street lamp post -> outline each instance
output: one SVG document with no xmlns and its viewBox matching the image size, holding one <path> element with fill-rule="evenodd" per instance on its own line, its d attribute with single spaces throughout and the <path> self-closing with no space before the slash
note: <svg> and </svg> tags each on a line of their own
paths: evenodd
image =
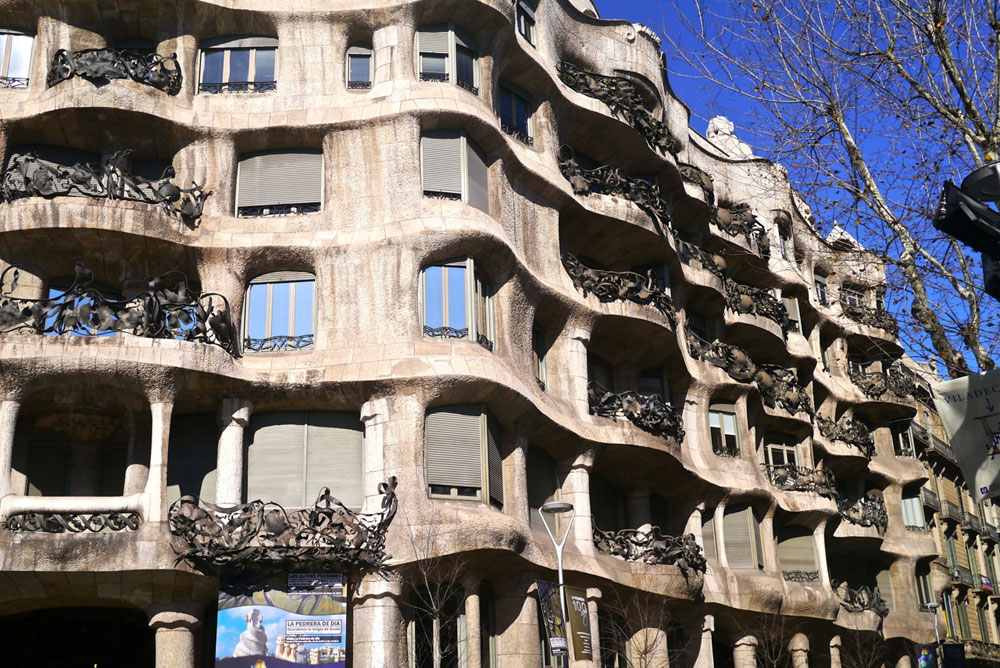
<svg viewBox="0 0 1000 668">
<path fill-rule="evenodd" d="M 933 616 L 934 629 L 936 642 L 935 647 L 935 653 L 938 660 L 938 664 L 939 668 L 942 666 L 941 646 L 938 627 L 938 622 L 937 611 L 940 606 L 940 604 L 936 602 L 929 602 L 925 607 L 930 611 Z"/>
<path fill-rule="evenodd" d="M 568 629 L 568 621 L 565 602 L 563 564 L 563 549 L 570 532 L 576 514 L 573 504 L 566 502 L 554 501 L 543 504 L 538 511 L 547 532 L 556 551 L 559 589 L 562 618 L 564 627 Z M 559 515 L 568 512 L 572 513 L 563 536 L 558 542 L 548 522 L 545 515 Z"/>
</svg>

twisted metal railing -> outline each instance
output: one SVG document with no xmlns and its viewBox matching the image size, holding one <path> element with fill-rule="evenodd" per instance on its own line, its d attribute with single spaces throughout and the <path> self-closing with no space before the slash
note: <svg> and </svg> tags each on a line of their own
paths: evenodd
<svg viewBox="0 0 1000 668">
<path fill-rule="evenodd" d="M 875 455 L 875 443 L 870 431 L 866 425 L 850 416 L 844 417 L 838 422 L 817 415 L 816 422 L 822 436 L 832 441 L 840 441 L 858 449 L 869 459 Z"/>
<path fill-rule="evenodd" d="M 721 255 L 708 252 L 692 242 L 682 239 L 676 231 L 672 230 L 678 255 L 682 262 L 690 266 L 697 262 L 704 269 L 710 272 L 720 279 L 725 281 L 726 265 L 725 258 Z"/>
<path fill-rule="evenodd" d="M 581 262 L 577 257 L 570 253 L 562 253 L 562 264 L 575 285 L 585 296 L 592 293 L 602 302 L 623 301 L 630 301 L 640 305 L 650 305 L 670 320 L 671 325 L 675 325 L 675 312 L 671 296 L 658 286 L 651 272 L 645 276 L 635 272 L 624 272 L 603 270 L 591 268 Z"/>
<path fill-rule="evenodd" d="M 260 338 L 244 337 L 243 352 L 257 352 L 264 353 L 312 349 L 314 345 L 314 334 L 303 334 L 294 336 L 282 335 Z"/>
<path fill-rule="evenodd" d="M 912 373 L 896 361 L 884 371 L 878 372 L 858 369 L 855 365 L 848 365 L 848 375 L 851 381 L 869 398 L 878 398 L 889 392 L 903 398 L 911 396 L 915 388 L 915 380 Z"/>
<path fill-rule="evenodd" d="M 256 81 L 252 82 L 244 81 L 229 81 L 225 82 L 201 82 L 198 89 L 200 93 L 218 94 L 221 93 L 256 93 L 276 91 L 276 81 Z"/>
<path fill-rule="evenodd" d="M 693 184 L 701 189 L 706 200 L 710 206 L 714 206 L 715 199 L 714 188 L 714 181 L 711 175 L 707 172 L 691 164 L 678 162 L 677 165 L 680 175 L 683 181 Z"/>
<path fill-rule="evenodd" d="M 615 393 L 608 390 L 595 381 L 589 381 L 588 386 L 589 413 L 617 421 L 618 417 L 623 416 L 641 429 L 658 436 L 673 436 L 679 443 L 683 440 L 685 432 L 681 418 L 672 405 L 656 395 L 646 395 L 633 391 Z"/>
<path fill-rule="evenodd" d="M 875 527 L 880 534 L 884 534 L 888 527 L 888 516 L 886 506 L 881 496 L 871 492 L 852 503 L 849 499 L 842 499 L 838 501 L 838 511 L 843 519 L 851 523 L 863 527 Z"/>
<path fill-rule="evenodd" d="M 782 570 L 782 580 L 794 582 L 819 582 L 819 571 L 792 570 Z"/>
<path fill-rule="evenodd" d="M 889 609 L 877 586 L 863 586 L 857 589 L 849 588 L 845 582 L 841 581 L 832 583 L 834 590 L 840 599 L 841 607 L 850 612 L 858 612 L 871 611 L 883 618 L 889 614 Z"/>
<path fill-rule="evenodd" d="M 767 257 L 770 252 L 770 244 L 764 227 L 752 213 L 750 205 L 746 203 L 739 204 L 721 205 L 715 209 L 713 216 L 710 222 L 723 231 L 732 236 L 743 236 L 749 245 L 755 248 L 760 257 Z"/>
<path fill-rule="evenodd" d="M 874 308 L 859 304 L 852 304 L 844 300 L 841 300 L 842 311 L 845 316 L 856 322 L 886 331 L 890 336 L 895 337 L 898 332 L 898 325 L 892 315 L 885 308 Z"/>
<path fill-rule="evenodd" d="M 678 536 L 664 535 L 658 526 L 651 526 L 647 529 L 628 529 L 616 531 L 602 531 L 595 522 L 593 526 L 593 539 L 595 545 L 600 551 L 627 561 L 633 561 L 657 565 L 677 565 L 685 576 L 688 570 L 704 573 L 708 565 L 701 547 L 693 534 Z"/>
<path fill-rule="evenodd" d="M 138 512 L 124 512 L 114 511 L 87 513 L 67 512 L 49 512 L 42 511 L 16 513 L 7 517 L 3 528 L 9 531 L 19 533 L 81 533 L 88 532 L 97 533 L 105 531 L 118 532 L 133 532 L 138 530 L 143 520 Z"/>
<path fill-rule="evenodd" d="M 782 464 L 774 465 L 765 463 L 761 465 L 772 485 L 783 491 L 812 492 L 829 499 L 837 500 L 836 482 L 833 473 L 824 469 L 812 469 L 792 464 Z"/>
<path fill-rule="evenodd" d="M 727 300 L 726 307 L 740 314 L 752 314 L 769 319 L 778 324 L 786 335 L 791 330 L 792 324 L 785 305 L 769 291 L 757 287 L 739 283 L 726 277 L 724 284 Z"/>
<path fill-rule="evenodd" d="M 101 83 L 116 79 L 129 79 L 163 91 L 172 96 L 179 94 L 183 76 L 175 53 L 165 57 L 154 53 L 141 53 L 134 51 L 109 48 L 97 48 L 77 51 L 61 49 L 54 54 L 46 80 L 47 86 L 51 87 L 74 76 L 78 76 L 95 83 Z"/>
</svg>

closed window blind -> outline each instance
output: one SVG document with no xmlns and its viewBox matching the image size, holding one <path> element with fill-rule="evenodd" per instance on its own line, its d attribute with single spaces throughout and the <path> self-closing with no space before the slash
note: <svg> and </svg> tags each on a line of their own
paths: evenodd
<svg viewBox="0 0 1000 668">
<path fill-rule="evenodd" d="M 780 567 L 782 571 L 800 571 L 813 572 L 818 571 L 815 555 L 813 535 L 803 528 L 802 530 L 788 531 L 778 542 L 777 550 Z"/>
<path fill-rule="evenodd" d="M 925 524 L 924 519 L 924 511 L 920 499 L 916 496 L 902 498 L 902 514 L 904 522 L 904 526 L 924 528 Z"/>
<path fill-rule="evenodd" d="M 468 173 L 468 202 L 474 207 L 488 214 L 490 209 L 489 204 L 489 191 L 488 168 L 484 158 L 479 151 L 471 142 L 466 142 Z"/>
<path fill-rule="evenodd" d="M 751 508 L 744 506 L 739 506 L 731 508 L 727 507 L 725 511 L 723 521 L 726 556 L 730 568 L 739 569 L 758 568 L 760 562 L 756 553 L 759 548 L 759 538 L 757 530 L 757 524 Z"/>
<path fill-rule="evenodd" d="M 706 558 L 712 560 L 718 560 L 718 554 L 716 537 L 714 519 L 714 513 L 713 509 L 706 509 L 702 515 L 702 528 L 703 546 Z"/>
<path fill-rule="evenodd" d="M 500 431 L 499 426 L 491 416 L 487 415 L 486 425 L 488 474 L 489 494 L 491 500 L 502 508 L 504 501 L 502 458 L 500 448 Z"/>
<path fill-rule="evenodd" d="M 240 156 L 236 208 L 315 204 L 323 202 L 323 151 L 311 149 L 284 149 Z"/>
<path fill-rule="evenodd" d="M 435 25 L 431 26 L 424 26 L 418 29 L 418 49 L 419 53 L 428 53 L 448 55 L 449 51 L 449 27 L 446 25 Z"/>
<path fill-rule="evenodd" d="M 211 413 L 177 415 L 172 419 L 168 452 L 167 477 L 167 500 L 168 506 L 182 496 L 192 495 L 211 503 L 215 503 L 217 452 L 219 429 L 215 415 Z"/>
<path fill-rule="evenodd" d="M 529 445 L 527 452 L 527 487 L 530 516 L 530 524 L 533 529 L 544 531 L 545 529 L 537 510 L 546 503 L 556 499 L 557 484 L 555 463 L 548 453 L 536 446 Z"/>
<path fill-rule="evenodd" d="M 462 196 L 462 136 L 456 132 L 433 132 L 421 136 L 421 169 L 424 193 L 441 193 Z"/>
<path fill-rule="evenodd" d="M 363 501 L 362 481 L 363 427 L 357 414 L 345 412 L 309 412 L 308 417 L 306 448 L 306 470 L 305 505 L 311 504 L 322 487 L 329 487 L 332 495 L 349 508 L 361 508 Z"/>
<path fill-rule="evenodd" d="M 432 486 L 461 487 L 480 489 L 482 485 L 481 472 L 482 431 L 481 422 L 481 406 L 477 404 L 463 404 L 428 410 L 426 415 L 425 430 L 426 463 L 428 484 Z"/>
</svg>

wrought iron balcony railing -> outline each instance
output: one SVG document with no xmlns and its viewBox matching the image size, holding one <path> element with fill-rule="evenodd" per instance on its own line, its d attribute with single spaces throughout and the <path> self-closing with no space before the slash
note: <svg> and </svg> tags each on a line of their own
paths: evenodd
<svg viewBox="0 0 1000 668">
<path fill-rule="evenodd" d="M 106 336 L 121 332 L 144 338 L 192 341 L 220 346 L 234 357 L 239 357 L 229 303 L 225 297 L 216 293 L 200 293 L 189 288 L 186 276 L 178 270 L 148 280 L 149 290 L 126 299 L 108 298 L 91 285 L 94 275 L 81 263 L 76 263 L 74 281 L 65 292 L 46 299 L 26 299 L 13 296 L 19 280 L 19 269 L 11 265 L 0 276 L 0 333 L 19 331 L 49 335 Z"/>
<path fill-rule="evenodd" d="M 779 489 L 787 491 L 806 492 L 813 492 L 820 496 L 833 500 L 837 500 L 836 482 L 833 473 L 824 469 L 811 469 L 791 464 L 772 465 L 765 463 L 761 465 L 772 484 Z"/>
<path fill-rule="evenodd" d="M 706 201 L 710 206 L 714 206 L 715 201 L 714 186 L 714 181 L 711 175 L 707 172 L 691 164 L 678 162 L 677 167 L 681 176 L 685 182 L 690 183 L 700 188 L 703 192 Z"/>
<path fill-rule="evenodd" d="M 526 130 L 520 129 L 516 127 L 501 123 L 501 130 L 506 134 L 512 137 L 518 141 L 528 146 L 533 146 L 534 142 L 532 137 L 528 134 Z"/>
<path fill-rule="evenodd" d="M 788 316 L 786 307 L 770 291 L 737 282 L 728 278 L 724 281 L 727 300 L 727 308 L 741 314 L 752 314 L 769 319 L 780 326 L 785 335 L 792 329 L 792 323 Z"/>
<path fill-rule="evenodd" d="M 963 520 L 961 524 L 962 528 L 966 530 L 981 534 L 983 533 L 983 529 L 981 521 L 979 517 L 973 513 L 965 512 Z"/>
<path fill-rule="evenodd" d="M 649 305 L 656 309 L 670 321 L 671 325 L 675 325 L 675 313 L 672 298 L 663 289 L 658 286 L 652 274 L 644 276 L 635 272 L 623 272 L 594 269 L 585 265 L 575 256 L 569 253 L 563 253 L 562 258 L 563 265 L 576 287 L 583 292 L 584 298 L 592 292 L 601 302 L 630 301 L 640 305 Z"/>
<path fill-rule="evenodd" d="M 933 453 L 953 463 L 957 463 L 957 460 L 951 447 L 943 441 L 935 436 L 931 435 L 930 438 L 930 447 L 925 450 L 925 452 Z"/>
<path fill-rule="evenodd" d="M 27 88 L 29 83 L 29 78 L 23 77 L 16 77 L 0 76 L 0 88 L 5 88 L 16 89 Z"/>
<path fill-rule="evenodd" d="M 880 534 L 884 534 L 888 527 L 888 515 L 884 500 L 877 494 L 869 493 L 852 503 L 849 499 L 842 499 L 838 501 L 838 510 L 840 514 L 846 521 L 859 526 L 876 528 Z"/>
<path fill-rule="evenodd" d="M 22 512 L 13 514 L 7 517 L 3 527 L 7 530 L 18 533 L 69 533 L 136 532 L 142 523 L 142 519 L 139 513 L 132 511 L 107 511 L 103 512 Z"/>
<path fill-rule="evenodd" d="M 448 326 L 437 327 L 435 328 L 424 325 L 423 330 L 424 336 L 433 338 L 456 339 L 469 339 L 469 328 L 455 328 Z M 488 351 L 493 352 L 494 348 L 493 342 L 486 336 L 480 333 L 476 338 L 476 342 Z"/>
<path fill-rule="evenodd" d="M 852 382 L 869 398 L 877 398 L 883 396 L 887 391 L 897 396 L 905 398 L 911 396 L 915 387 L 915 383 L 912 373 L 897 363 L 893 363 L 885 372 L 861 370 L 854 364 L 848 366 L 848 375 Z"/>
<path fill-rule="evenodd" d="M 858 612 L 871 611 L 883 618 L 889 614 L 889 609 L 877 586 L 863 586 L 857 589 L 849 588 L 845 582 L 834 582 L 833 587 L 839 598 L 842 607 L 849 612 Z"/>
<path fill-rule="evenodd" d="M 314 345 L 314 334 L 303 334 L 305 335 L 291 336 L 282 335 L 263 338 L 256 338 L 246 337 L 244 340 L 243 351 L 259 353 L 280 352 L 312 349 Z"/>
<path fill-rule="evenodd" d="M 663 154 L 669 153 L 676 155 L 682 146 L 680 141 L 663 122 L 655 118 L 646 107 L 633 82 L 624 77 L 608 76 L 585 71 L 570 63 L 563 61 L 558 63 L 557 70 L 560 78 L 568 87 L 582 94 L 596 99 L 607 105 L 613 116 L 628 124 L 640 134 L 651 148 Z"/>
<path fill-rule="evenodd" d="M 627 561 L 633 561 L 657 565 L 677 565 L 684 574 L 689 570 L 705 573 L 707 562 L 701 547 L 697 542 L 693 534 L 673 536 L 663 534 L 657 525 L 646 528 L 612 531 L 603 531 L 594 522 L 593 527 L 593 541 L 598 550 Z"/>
<path fill-rule="evenodd" d="M 745 351 L 737 346 L 718 341 L 708 342 L 689 329 L 685 332 L 689 354 L 692 358 L 709 363 L 725 371 L 730 377 L 739 382 L 747 383 L 752 382 L 757 371 L 757 366 Z"/>
<path fill-rule="evenodd" d="M 998 536 L 998 530 L 996 526 L 988 522 L 984 526 L 983 535 L 987 538 L 995 543 L 1000 542 L 1000 536 Z"/>
<path fill-rule="evenodd" d="M 697 266 L 712 273 L 721 280 L 725 280 L 726 262 L 721 255 L 709 253 L 695 244 L 680 238 L 676 231 L 672 230 L 678 254 L 682 262 L 689 266 Z"/>
<path fill-rule="evenodd" d="M 977 586 L 980 584 L 974 580 L 971 570 L 966 567 L 958 566 L 950 569 L 950 575 L 953 583 L 971 587 Z"/>
<path fill-rule="evenodd" d="M 816 422 L 821 435 L 831 441 L 839 441 L 857 448 L 869 459 L 875 454 L 875 443 L 870 431 L 866 425 L 850 416 L 846 416 L 837 422 L 818 415 Z"/>
<path fill-rule="evenodd" d="M 710 222 L 731 236 L 744 237 L 749 245 L 762 257 L 768 257 L 770 252 L 769 241 L 764 227 L 753 215 L 749 203 L 740 203 L 742 204 L 721 205 L 716 209 Z"/>
<path fill-rule="evenodd" d="M 819 571 L 789 570 L 782 570 L 782 576 L 783 580 L 793 582 L 819 582 Z"/>
<path fill-rule="evenodd" d="M 322 206 L 320 202 L 256 206 L 242 206 L 237 208 L 237 218 L 264 217 L 279 217 L 315 213 L 321 211 Z"/>
<path fill-rule="evenodd" d="M 944 518 L 959 524 L 963 522 L 964 518 L 964 514 L 956 504 L 946 500 L 942 502 L 942 514 Z"/>
<path fill-rule="evenodd" d="M 882 308 L 874 308 L 859 304 L 853 304 L 842 299 L 840 302 L 843 314 L 847 317 L 855 322 L 883 330 L 893 337 L 898 333 L 898 326 L 892 315 L 886 310 Z"/>
<path fill-rule="evenodd" d="M 612 419 L 616 421 L 622 415 L 641 429 L 657 436 L 672 436 L 680 443 L 683 439 L 685 434 L 681 418 L 674 408 L 657 395 L 646 395 L 633 391 L 614 393 L 592 380 L 588 385 L 588 395 L 590 414 Z"/>
<path fill-rule="evenodd" d="M 924 444 L 927 445 L 929 436 L 927 429 L 922 425 L 914 421 L 911 424 L 911 432 L 915 440 Z"/>
<path fill-rule="evenodd" d="M 159 179 L 149 179 L 132 174 L 118 166 L 131 151 L 117 151 L 100 164 L 84 164 L 60 165 L 40 160 L 35 152 L 13 153 L 0 180 L 0 202 L 35 196 L 47 198 L 70 195 L 80 195 L 97 199 L 122 199 L 162 206 L 164 210 L 190 221 L 195 221 L 201 216 L 205 200 L 212 194 L 196 183 L 189 189 L 181 189 L 171 180 L 176 176 L 172 167 L 167 167 Z"/>
<path fill-rule="evenodd" d="M 227 93 L 259 93 L 276 91 L 276 81 L 256 81 L 252 82 L 244 81 L 230 81 L 226 82 L 201 82 L 198 89 L 200 93 L 216 94 Z"/>
<path fill-rule="evenodd" d="M 923 505 L 931 509 L 935 512 L 941 512 L 942 509 L 941 504 L 936 494 L 930 490 L 925 488 L 920 488 L 920 498 Z"/>
<path fill-rule="evenodd" d="M 372 82 L 365 80 L 349 80 L 347 83 L 347 88 L 350 90 L 361 90 L 370 89 L 372 86 Z"/>
<path fill-rule="evenodd" d="M 109 48 L 98 48 L 76 51 L 61 49 L 54 54 L 46 80 L 47 86 L 51 87 L 74 76 L 78 76 L 97 84 L 116 79 L 129 79 L 163 91 L 170 95 L 177 95 L 181 88 L 182 76 L 176 53 L 166 57 L 153 53 L 142 53 L 134 51 Z"/>
<path fill-rule="evenodd" d="M 440 72 L 431 72 L 421 71 L 419 77 L 421 81 L 434 82 L 449 82 L 450 78 L 448 73 Z"/>
</svg>

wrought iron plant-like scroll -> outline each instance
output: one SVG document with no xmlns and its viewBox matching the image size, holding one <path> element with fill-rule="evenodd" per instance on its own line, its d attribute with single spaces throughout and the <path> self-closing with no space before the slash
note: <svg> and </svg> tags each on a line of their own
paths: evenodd
<svg viewBox="0 0 1000 668">
<path fill-rule="evenodd" d="M 11 201 L 27 197 L 85 196 L 97 199 L 122 199 L 162 206 L 165 210 L 190 222 L 196 221 L 202 214 L 204 203 L 212 193 L 196 183 L 189 189 L 179 188 L 172 180 L 176 175 L 172 167 L 166 167 L 159 178 L 150 179 L 132 174 L 120 166 L 132 151 L 117 151 L 101 163 L 76 163 L 72 165 L 60 165 L 41 159 L 33 152 L 12 155 L 0 181 L 0 201 Z"/>
<path fill-rule="evenodd" d="M 766 290 L 737 282 L 727 278 L 724 282 L 727 300 L 727 308 L 741 314 L 752 314 L 772 320 L 780 326 L 784 334 L 788 333 L 792 326 L 786 307 L 772 294 Z"/>
<path fill-rule="evenodd" d="M 883 499 L 874 492 L 870 492 L 853 503 L 848 499 L 842 499 L 838 501 L 838 511 L 845 520 L 853 524 L 863 527 L 875 527 L 880 534 L 884 534 L 888 527 L 888 519 L 887 510 Z"/>
<path fill-rule="evenodd" d="M 593 527 L 593 538 L 595 546 L 601 551 L 624 560 L 657 565 L 676 565 L 685 576 L 689 570 L 702 573 L 706 571 L 707 562 L 702 550 L 693 534 L 678 536 L 664 535 L 658 526 L 649 526 L 649 528 L 631 529 L 616 531 L 603 531 L 594 522 Z"/>
<path fill-rule="evenodd" d="M 176 55 L 164 56 L 153 53 L 142 53 L 130 50 L 122 50 L 110 48 L 99 48 L 74 51 L 63 49 L 58 50 L 53 57 L 46 80 L 47 86 L 51 87 L 74 76 L 78 76 L 97 84 L 102 84 L 114 79 L 129 79 L 163 91 L 172 96 L 177 95 L 180 91 L 182 83 L 182 74 Z"/>
<path fill-rule="evenodd" d="M 877 398 L 882 396 L 888 391 L 897 396 L 905 398 L 911 396 L 915 388 L 915 383 L 912 373 L 898 363 L 894 363 L 883 372 L 871 371 L 858 369 L 855 365 L 848 365 L 848 375 L 852 382 L 869 398 Z"/>
<path fill-rule="evenodd" d="M 793 582 L 819 582 L 819 571 L 791 570 L 782 570 L 782 576 L 783 580 Z"/>
<path fill-rule="evenodd" d="M 618 416 L 623 416 L 643 430 L 658 436 L 672 436 L 679 442 L 683 441 L 685 432 L 681 418 L 672 405 L 656 395 L 641 394 L 631 390 L 618 393 L 612 392 L 592 380 L 588 385 L 589 413 L 617 421 Z"/>
<path fill-rule="evenodd" d="M 262 353 L 312 349 L 314 343 L 314 334 L 305 334 L 292 336 L 284 335 L 278 335 L 265 338 L 257 338 L 245 337 L 243 351 L 260 352 Z"/>
<path fill-rule="evenodd" d="M 671 297 L 659 286 L 651 272 L 645 276 L 635 272 L 623 272 L 594 269 L 584 264 L 575 256 L 568 252 L 562 254 L 562 263 L 577 289 L 583 292 L 584 297 L 592 293 L 602 302 L 623 301 L 630 301 L 640 305 L 650 305 L 666 317 L 673 327 L 676 323 L 674 306 Z"/>
<path fill-rule="evenodd" d="M 117 299 L 106 296 L 93 286 L 93 273 L 81 263 L 76 263 L 74 279 L 66 290 L 47 299 L 15 298 L 20 273 L 16 266 L 8 267 L 0 276 L 0 333 L 20 331 L 51 335 L 106 336 L 121 332 L 152 339 L 173 339 L 217 345 L 235 357 L 239 357 L 229 304 L 225 297 L 216 293 L 201 293 L 190 289 L 186 275 L 176 270 L 148 280 L 148 289 L 128 298 Z"/>
<path fill-rule="evenodd" d="M 833 582 L 833 588 L 840 599 L 841 605 L 844 609 L 850 612 L 858 612 L 871 611 L 882 618 L 887 617 L 890 611 L 877 586 L 875 587 L 865 586 L 855 589 L 848 587 L 845 582 Z"/>
<path fill-rule="evenodd" d="M 172 504 L 168 512 L 168 520 L 178 561 L 185 561 L 198 566 L 247 566 L 257 562 L 295 562 L 305 564 L 327 563 L 362 572 L 377 572 L 385 569 L 385 545 L 388 529 L 397 511 L 396 478 L 392 477 L 378 486 L 382 495 L 381 510 L 376 513 L 362 513 L 349 509 L 324 487 L 312 507 L 289 512 L 277 503 L 256 500 L 241 506 L 220 507 L 191 496 L 184 496 Z"/>
<path fill-rule="evenodd" d="M 750 245 L 755 247 L 760 257 L 768 257 L 770 250 L 770 245 L 765 228 L 752 213 L 750 205 L 746 203 L 722 205 L 716 208 L 710 221 L 723 231 L 732 236 L 743 236 Z"/>
<path fill-rule="evenodd" d="M 730 377 L 739 382 L 752 382 L 758 368 L 749 356 L 743 349 L 736 346 L 718 341 L 708 342 L 690 330 L 686 330 L 686 336 L 689 353 L 692 358 L 704 361 L 720 368 L 726 372 Z"/>
<path fill-rule="evenodd" d="M 624 77 L 608 76 L 586 71 L 568 62 L 562 61 L 556 66 L 560 79 L 569 87 L 575 91 L 603 102 L 610 110 L 613 116 L 628 124 L 639 133 L 651 148 L 663 154 L 677 154 L 682 146 L 681 142 L 669 129 L 666 124 L 655 118 L 645 105 L 633 82 Z"/>
<path fill-rule="evenodd" d="M 710 206 L 714 206 L 715 201 L 714 186 L 714 182 L 712 176 L 707 172 L 693 165 L 686 163 L 678 163 L 677 166 L 682 180 L 686 182 L 694 185 L 702 190 L 705 200 Z"/>
<path fill-rule="evenodd" d="M 425 325 L 423 329 L 423 335 L 433 338 L 458 339 L 465 339 L 469 338 L 469 328 L 454 328 L 449 326 L 435 327 L 431 327 Z M 493 342 L 485 335 L 480 333 L 476 337 L 476 342 L 488 351 L 493 352 L 494 348 Z"/>
<path fill-rule="evenodd" d="M 863 423 L 848 416 L 837 422 L 821 416 L 817 416 L 816 421 L 820 434 L 831 441 L 840 441 L 859 449 L 869 460 L 875 453 L 875 445 L 870 430 Z"/>
<path fill-rule="evenodd" d="M 685 264 L 691 266 L 698 264 L 702 268 L 712 273 L 720 279 L 725 280 L 727 264 L 723 256 L 706 251 L 692 242 L 683 239 L 672 229 L 678 255 Z"/>
<path fill-rule="evenodd" d="M 834 476 L 830 471 L 823 469 L 812 469 L 792 464 L 781 464 L 777 465 L 761 464 L 772 484 L 779 489 L 787 491 L 806 492 L 814 492 L 820 496 L 834 500 L 839 499 Z"/>
<path fill-rule="evenodd" d="M 842 311 L 845 316 L 858 323 L 884 330 L 891 336 L 895 337 L 898 332 L 898 325 L 893 317 L 886 309 L 880 308 L 873 308 L 868 306 L 857 304 L 852 304 L 844 300 L 841 300 Z"/>
<path fill-rule="evenodd" d="M 21 533 L 81 533 L 88 532 L 97 533 L 105 531 L 118 532 L 130 532 L 138 530 L 141 524 L 141 516 L 136 512 L 125 512 L 109 511 L 90 513 L 51 512 L 29 512 L 17 513 L 7 517 L 4 527 L 9 531 Z"/>
</svg>

